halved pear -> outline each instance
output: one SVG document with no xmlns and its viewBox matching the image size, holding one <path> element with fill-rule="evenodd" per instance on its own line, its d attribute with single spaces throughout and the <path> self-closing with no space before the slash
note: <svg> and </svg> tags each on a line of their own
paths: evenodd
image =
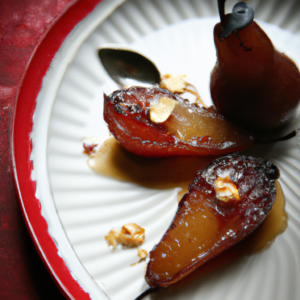
<svg viewBox="0 0 300 300">
<path fill-rule="evenodd" d="M 274 203 L 276 195 L 275 179 L 279 178 L 279 169 L 269 161 L 246 156 L 227 156 L 216 160 L 207 166 L 203 170 L 199 171 L 193 182 L 189 187 L 189 191 L 182 199 L 172 223 L 160 241 L 150 253 L 150 258 L 147 268 L 145 279 L 150 286 L 165 287 L 181 279 L 203 264 L 240 241 L 259 226 L 267 216 Z"/>
</svg>

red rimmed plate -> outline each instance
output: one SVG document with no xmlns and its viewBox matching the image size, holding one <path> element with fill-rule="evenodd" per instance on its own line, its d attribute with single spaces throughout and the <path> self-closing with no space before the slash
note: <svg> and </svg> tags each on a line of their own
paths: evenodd
<svg viewBox="0 0 300 300">
<path fill-rule="evenodd" d="M 101 116 L 101 95 L 103 91 L 109 91 L 116 87 L 108 79 L 97 61 L 96 48 L 103 43 L 112 42 L 130 44 L 135 49 L 150 57 L 159 67 L 162 73 L 184 73 L 189 75 L 189 81 L 195 84 L 206 102 L 210 102 L 208 86 L 209 73 L 214 63 L 215 55 L 212 39 L 211 30 L 217 19 L 201 19 L 188 21 L 169 26 L 186 18 L 213 14 L 217 11 L 206 0 L 198 6 L 191 0 L 182 5 L 181 1 L 128 1 L 112 14 L 110 13 L 121 1 L 103 1 L 97 6 L 98 1 L 80 2 L 71 7 L 51 29 L 35 54 L 24 78 L 17 102 L 14 130 L 14 155 L 16 182 L 25 219 L 35 243 L 49 270 L 65 294 L 71 299 L 107 299 L 105 292 L 113 299 L 131 299 L 144 289 L 143 264 L 133 268 L 129 265 L 137 260 L 135 252 L 119 250 L 112 254 L 105 243 L 104 236 L 112 227 L 121 225 L 128 221 L 135 221 L 146 228 L 147 236 L 146 249 L 150 250 L 168 225 L 176 207 L 176 190 L 159 191 L 146 189 L 99 176 L 93 173 L 86 163 L 87 158 L 82 154 L 82 138 L 96 136 L 103 140 L 109 135 Z M 298 168 L 299 149 L 296 139 L 286 144 L 279 144 L 270 148 L 256 148 L 258 155 L 266 155 L 279 165 L 282 171 L 282 184 L 288 200 L 287 208 L 291 221 L 287 232 L 266 252 L 253 257 L 233 270 L 229 269 L 223 273 L 223 278 L 211 277 L 200 291 L 197 287 L 178 295 L 169 295 L 173 299 L 192 296 L 187 292 L 210 299 L 225 293 L 229 299 L 242 298 L 244 289 L 248 290 L 247 299 L 257 299 L 256 292 L 263 278 L 269 278 L 263 289 L 264 299 L 272 299 L 275 290 L 278 295 L 291 293 L 289 299 L 297 299 L 300 290 L 295 286 L 299 272 L 299 265 L 296 253 L 299 249 L 299 239 Z M 299 64 L 298 52 L 299 37 L 276 27 L 265 25 L 266 30 L 279 46 L 289 51 Z M 272 274 L 285 274 L 285 279 L 265 274 L 263 270 L 273 270 Z M 292 23 L 292 18 L 288 12 L 285 17 Z M 101 22 L 109 14 L 108 20 Z M 259 9 L 268 10 L 267 6 Z M 272 264 L 274 260 L 281 263 Z M 181 35 L 181 43 L 177 42 Z"/>
</svg>

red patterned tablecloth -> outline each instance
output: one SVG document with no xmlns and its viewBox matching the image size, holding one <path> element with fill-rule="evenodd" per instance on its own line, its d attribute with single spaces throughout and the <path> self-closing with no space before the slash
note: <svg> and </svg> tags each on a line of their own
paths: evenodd
<svg viewBox="0 0 300 300">
<path fill-rule="evenodd" d="M 19 86 L 25 71 L 36 48 L 51 26 L 64 12 L 71 5 L 76 1 L 73 0 L 1 0 L 0 5 L 0 104 L 1 108 L 0 119 L 1 134 L 0 139 L 0 255 L 0 299 L 4 300 L 27 299 L 33 300 L 38 299 L 65 299 L 55 285 L 39 257 L 30 238 L 23 220 L 14 185 L 13 179 L 11 155 L 9 151 L 14 108 Z"/>
</svg>

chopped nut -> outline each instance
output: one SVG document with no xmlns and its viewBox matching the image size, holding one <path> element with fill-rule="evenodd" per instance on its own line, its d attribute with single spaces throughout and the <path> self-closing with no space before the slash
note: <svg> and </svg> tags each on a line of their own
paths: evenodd
<svg viewBox="0 0 300 300">
<path fill-rule="evenodd" d="M 142 249 L 138 250 L 138 256 L 142 259 L 140 260 L 145 260 L 147 258 L 148 254 L 146 250 Z"/>
<path fill-rule="evenodd" d="M 166 121 L 172 113 L 175 107 L 178 103 L 178 101 L 172 99 L 167 97 L 164 97 L 158 100 L 160 102 L 151 104 L 150 109 L 150 120 L 156 123 L 162 123 Z"/>
<path fill-rule="evenodd" d="M 146 259 L 148 255 L 147 251 L 142 249 L 139 249 L 138 251 L 138 255 L 140 258 L 140 260 L 138 262 L 134 263 L 131 264 L 131 266 L 137 265 L 138 264 L 146 260 Z"/>
<path fill-rule="evenodd" d="M 119 242 L 119 237 L 121 233 L 121 230 L 117 228 L 115 228 L 111 230 L 108 234 L 108 235 L 105 236 L 105 238 L 109 246 L 113 246 L 113 247 L 115 250 Z"/>
<path fill-rule="evenodd" d="M 168 75 L 164 75 L 161 80 L 160 87 L 163 88 L 167 89 L 173 93 L 184 93 L 186 88 L 188 84 L 184 79 L 187 76 L 183 75 L 174 75 L 166 74 Z"/>
<path fill-rule="evenodd" d="M 127 224 L 122 227 L 122 231 L 120 237 L 120 242 L 123 246 L 128 247 L 137 247 L 143 244 L 145 240 L 145 230 L 141 227 L 134 223 L 131 223 Z"/>
<path fill-rule="evenodd" d="M 84 138 L 83 141 L 83 145 L 84 149 L 83 153 L 89 155 L 89 156 L 93 156 L 95 153 L 100 147 L 103 141 L 100 139 L 96 137 L 93 137 L 89 138 Z"/>
<path fill-rule="evenodd" d="M 134 223 L 130 223 L 123 226 L 122 229 L 123 230 L 115 228 L 111 230 L 105 238 L 107 241 L 109 246 L 113 246 L 114 250 L 118 244 L 122 244 L 125 248 L 126 247 L 130 248 L 137 247 L 143 244 L 145 240 L 145 230 L 141 227 Z"/>
<path fill-rule="evenodd" d="M 217 198 L 222 201 L 227 202 L 231 200 L 240 200 L 238 190 L 235 184 L 230 180 L 229 176 L 228 176 L 224 178 L 220 177 L 219 176 L 214 185 L 216 192 Z"/>
</svg>

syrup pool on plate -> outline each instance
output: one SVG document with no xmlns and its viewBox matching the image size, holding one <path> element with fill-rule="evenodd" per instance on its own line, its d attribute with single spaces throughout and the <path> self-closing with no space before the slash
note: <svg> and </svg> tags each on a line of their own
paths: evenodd
<svg viewBox="0 0 300 300">
<path fill-rule="evenodd" d="M 198 170 L 203 168 L 208 164 L 217 158 L 216 156 L 194 157 L 147 158 L 132 154 L 122 147 L 114 138 L 110 138 L 103 143 L 95 152 L 90 152 L 89 157 L 88 164 L 97 174 L 113 178 L 117 180 L 129 182 L 149 188 L 158 189 L 167 189 L 179 187 L 181 190 L 178 194 L 178 202 L 188 190 L 188 186 Z M 284 208 L 285 201 L 280 184 L 276 180 L 276 188 L 277 192 L 275 202 L 270 212 L 265 221 L 261 224 L 259 228 L 252 233 L 243 240 L 218 256 L 211 261 L 200 267 L 183 281 L 187 281 L 194 277 L 198 277 L 216 269 L 243 256 L 259 252 L 268 248 L 279 234 L 283 233 L 287 226 L 288 217 Z"/>
</svg>

